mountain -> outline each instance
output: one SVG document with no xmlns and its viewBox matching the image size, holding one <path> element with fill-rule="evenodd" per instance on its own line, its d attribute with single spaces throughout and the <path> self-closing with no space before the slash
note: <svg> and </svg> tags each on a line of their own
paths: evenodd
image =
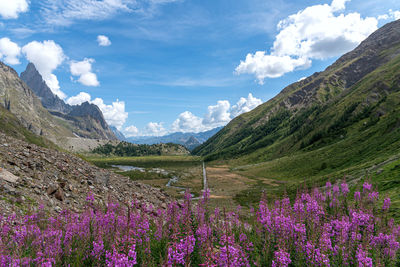
<svg viewBox="0 0 400 267">
<path fill-rule="evenodd" d="M 114 126 L 110 126 L 110 128 L 118 139 L 118 140 L 122 141 L 126 141 L 127 140 L 123 133 L 120 131 Z"/>
<path fill-rule="evenodd" d="M 200 145 L 201 145 L 201 143 L 196 137 L 192 136 L 190 136 L 188 140 L 184 143 L 184 145 L 187 149 L 191 151 L 192 150 Z"/>
<path fill-rule="evenodd" d="M 341 57 L 324 71 L 316 73 L 305 79 L 287 86 L 275 97 L 255 109 L 236 118 L 206 142 L 194 150 L 193 154 L 204 156 L 206 160 L 228 160 L 232 168 L 249 177 L 260 177 L 285 181 L 303 181 L 308 178 L 311 184 L 326 181 L 326 177 L 337 178 L 358 172 L 358 177 L 399 157 L 400 143 L 400 19 L 382 27 L 372 34 L 355 49 Z"/>
<path fill-rule="evenodd" d="M 211 130 L 203 132 L 197 133 L 185 133 L 179 132 L 173 133 L 163 136 L 158 137 L 156 136 L 128 137 L 127 141 L 138 144 L 151 144 L 168 143 L 172 143 L 184 145 L 193 137 L 198 141 L 196 142 L 191 142 L 192 149 L 198 145 L 203 143 L 209 139 L 212 136 L 222 129 L 222 127 L 218 127 Z"/>
<path fill-rule="evenodd" d="M 41 101 L 42 105 L 47 109 L 51 111 L 61 112 L 59 113 L 67 114 L 72 111 L 72 106 L 67 104 L 57 96 L 53 94 L 51 90 L 47 85 L 35 67 L 33 63 L 29 63 L 27 66 L 25 71 L 21 73 L 20 77 L 33 91 L 36 95 Z"/>
<path fill-rule="evenodd" d="M 18 76 L 15 70 L 8 66 L 0 62 L 0 104 L 2 107 L 2 123 L 11 127 L 16 134 L 18 132 L 23 135 L 24 130 L 20 129 L 20 126 L 22 126 L 38 136 L 44 137 L 56 143 L 60 143 L 65 138 L 74 136 L 72 131 L 66 127 L 65 127 L 43 107 L 39 99 L 32 91 Z M 11 129 L 3 129 L 5 132 Z"/>
<path fill-rule="evenodd" d="M 92 139 L 98 139 L 117 140 L 117 138 L 106 122 L 102 113 L 98 106 L 86 102 L 79 105 L 71 105 L 67 104 L 52 92 L 50 88 L 46 84 L 42 77 L 33 64 L 29 63 L 25 71 L 21 73 L 20 77 L 32 90 L 40 99 L 43 106 L 53 115 L 66 122 L 66 126 L 78 136 L 80 137 Z"/>
</svg>

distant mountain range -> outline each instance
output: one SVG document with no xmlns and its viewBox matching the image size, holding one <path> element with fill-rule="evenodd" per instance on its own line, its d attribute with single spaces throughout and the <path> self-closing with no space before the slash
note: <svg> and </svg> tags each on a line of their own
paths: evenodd
<svg viewBox="0 0 400 267">
<path fill-rule="evenodd" d="M 163 136 L 158 137 L 154 136 L 150 136 L 132 137 L 126 138 L 126 142 L 127 141 L 138 144 L 147 144 L 172 143 L 184 145 L 187 149 L 191 150 L 205 142 L 224 127 L 218 127 L 211 130 L 203 132 L 197 133 L 185 133 L 179 132 L 173 133 Z"/>
</svg>

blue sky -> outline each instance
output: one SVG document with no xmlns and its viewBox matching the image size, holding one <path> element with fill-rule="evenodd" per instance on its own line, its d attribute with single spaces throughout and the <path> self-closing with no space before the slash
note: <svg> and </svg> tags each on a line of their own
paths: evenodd
<svg viewBox="0 0 400 267">
<path fill-rule="evenodd" d="M 54 92 L 71 104 L 78 104 L 88 99 L 101 108 L 107 121 L 129 135 L 160 135 L 176 131 L 202 131 L 226 124 L 234 117 L 270 99 L 286 86 L 317 71 L 323 70 L 343 53 L 350 50 L 377 28 L 390 21 L 400 18 L 400 3 L 396 0 L 336 0 L 332 1 L 244 0 L 102 0 L 45 0 L 41 1 L 10 0 L 0 2 L 0 59 L 20 72 L 24 70 L 29 60 L 33 62 Z"/>
</svg>

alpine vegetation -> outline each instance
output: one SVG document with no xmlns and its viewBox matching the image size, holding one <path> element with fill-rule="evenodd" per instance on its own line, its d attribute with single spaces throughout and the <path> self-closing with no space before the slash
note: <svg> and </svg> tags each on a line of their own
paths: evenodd
<svg viewBox="0 0 400 267">
<path fill-rule="evenodd" d="M 87 198 L 87 210 L 81 214 L 65 210 L 55 217 L 47 217 L 43 210 L 21 217 L 14 215 L 6 217 L 0 216 L 0 266 L 181 266 L 376 266 L 399 266 L 400 228 L 388 215 L 390 204 L 389 197 L 379 201 L 379 193 L 373 190 L 372 185 L 366 181 L 360 190 L 350 194 L 349 187 L 345 182 L 333 185 L 328 182 L 325 188 L 299 192 L 292 202 L 288 197 L 268 204 L 264 197 L 256 209 L 252 209 L 250 217 L 245 218 L 239 217 L 240 207 L 234 212 L 208 208 L 209 192 L 205 191 L 202 198 L 196 204 L 192 203 L 191 195 L 187 191 L 183 201 L 170 203 L 165 211 L 144 205 L 137 201 L 130 203 L 118 203 L 112 200 L 106 205 L 99 204 L 91 193 Z"/>
</svg>

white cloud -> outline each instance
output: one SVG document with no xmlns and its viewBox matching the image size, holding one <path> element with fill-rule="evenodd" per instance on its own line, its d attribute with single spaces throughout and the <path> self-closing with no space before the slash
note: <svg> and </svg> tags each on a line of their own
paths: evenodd
<svg viewBox="0 0 400 267">
<path fill-rule="evenodd" d="M 86 58 L 82 61 L 71 61 L 70 64 L 70 70 L 71 74 L 75 76 L 79 76 L 78 82 L 86 86 L 99 86 L 99 81 L 98 83 L 97 76 L 92 71 L 92 63 L 95 63 L 94 59 Z"/>
<path fill-rule="evenodd" d="M 166 129 L 163 127 L 163 123 L 162 123 L 151 122 L 147 124 L 145 130 L 145 134 L 143 135 L 154 136 L 162 136 L 168 133 Z"/>
<path fill-rule="evenodd" d="M 91 20 L 103 20 L 112 17 L 121 12 L 134 12 L 147 14 L 153 12 L 158 5 L 180 1 L 181 0 L 146 0 L 142 1 L 134 0 L 45 0 L 41 5 L 41 14 L 46 22 L 51 25 L 62 26 L 67 26 L 72 24 L 76 21 Z"/>
<path fill-rule="evenodd" d="M 101 98 L 97 98 L 90 102 L 94 104 L 95 104 L 99 107 L 103 114 L 105 119 L 109 125 L 115 126 L 120 131 L 122 127 L 128 117 L 128 113 L 125 110 L 125 103 L 126 102 L 117 100 L 110 105 L 106 105 Z"/>
<path fill-rule="evenodd" d="M 390 9 L 390 13 L 392 17 L 396 20 L 400 19 L 400 10 L 395 11 L 391 10 Z"/>
<path fill-rule="evenodd" d="M 20 64 L 20 62 L 18 58 L 20 56 L 21 52 L 21 48 L 17 44 L 13 42 L 8 38 L 5 37 L 0 39 L 0 60 L 5 60 L 3 61 L 7 64 L 14 65 Z"/>
<path fill-rule="evenodd" d="M 261 99 L 256 98 L 250 92 L 247 98 L 242 97 L 235 105 L 231 106 L 228 100 L 224 100 L 218 101 L 216 105 L 209 106 L 206 114 L 201 118 L 195 115 L 188 111 L 181 113 L 178 117 L 173 123 L 171 127 L 171 132 L 201 132 L 213 129 L 213 128 L 226 125 L 230 120 L 241 114 L 252 110 L 262 103 Z"/>
<path fill-rule="evenodd" d="M 52 40 L 41 42 L 33 41 L 24 46 L 22 50 L 28 60 L 34 64 L 38 71 L 41 75 L 52 92 L 61 98 L 64 99 L 66 96 L 60 89 L 59 83 L 57 77 L 52 72 L 65 60 L 65 56 L 61 47 Z"/>
<path fill-rule="evenodd" d="M 378 16 L 378 20 L 396 20 L 400 19 L 400 10 L 395 11 L 391 9 L 389 9 L 388 14 L 385 14 Z"/>
<path fill-rule="evenodd" d="M 335 0 L 330 4 L 316 5 L 308 7 L 298 12 L 279 22 L 278 27 L 279 32 L 276 37 L 270 55 L 263 51 L 259 51 L 254 54 L 247 55 L 246 60 L 241 62 L 236 69 L 236 74 L 241 74 L 245 73 L 254 74 L 261 84 L 265 78 L 275 78 L 300 68 L 307 68 L 311 66 L 311 59 L 324 59 L 340 55 L 354 48 L 370 34 L 377 29 L 378 20 L 373 17 L 361 18 L 360 14 L 355 12 L 347 14 L 337 12 L 345 10 L 345 3 L 350 0 Z"/>
<path fill-rule="evenodd" d="M 135 4 L 135 0 L 61 0 L 57 1 L 51 0 L 46 0 L 42 5 L 41 13 L 48 24 L 66 26 L 70 25 L 76 20 L 101 20 L 106 19 L 114 15 L 119 11 L 132 11 L 131 7 Z"/>
<path fill-rule="evenodd" d="M 311 61 L 306 58 L 293 58 L 289 56 L 285 56 L 265 55 L 265 51 L 258 51 L 254 54 L 248 54 L 245 61 L 241 61 L 240 65 L 236 69 L 236 74 L 250 73 L 254 74 L 258 80 L 262 85 L 265 78 L 275 78 L 280 77 L 286 73 L 294 71 L 297 68 L 307 68 L 311 65 Z"/>
<path fill-rule="evenodd" d="M 14 19 L 18 18 L 19 14 L 19 13 L 23 13 L 28 11 L 29 5 L 29 0 L 1 0 L 0 3 L 0 15 L 5 19 Z"/>
<path fill-rule="evenodd" d="M 202 123 L 202 118 L 196 116 L 190 112 L 188 111 L 184 111 L 186 112 L 181 113 L 178 117 L 173 123 L 171 129 L 172 132 L 199 132 L 204 131 L 205 127 Z"/>
<path fill-rule="evenodd" d="M 85 92 L 80 92 L 78 95 L 70 97 L 66 100 L 66 103 L 70 105 L 79 105 L 85 102 L 90 102 L 91 98 L 90 94 L 89 94 Z"/>
<path fill-rule="evenodd" d="M 208 107 L 208 111 L 204 117 L 203 119 L 203 123 L 205 126 L 209 126 L 213 128 L 218 127 L 224 125 L 230 121 L 230 105 L 229 101 L 225 100 L 221 100 L 217 102 L 217 105 L 211 106 Z"/>
<path fill-rule="evenodd" d="M 105 119 L 108 124 L 114 126 L 120 131 L 128 116 L 128 114 L 125 110 L 125 102 L 117 100 L 110 105 L 105 104 L 102 98 L 96 98 L 92 101 L 89 93 L 81 92 L 77 95 L 69 98 L 65 101 L 71 105 L 78 105 L 84 102 L 88 102 L 97 105 L 102 112 Z"/>
<path fill-rule="evenodd" d="M 252 110 L 258 106 L 262 104 L 262 103 L 261 99 L 255 98 L 250 92 L 247 98 L 241 97 L 239 101 L 233 106 L 232 106 L 231 110 L 230 115 L 232 119 L 240 115 L 241 114 L 248 112 Z"/>
<path fill-rule="evenodd" d="M 138 128 L 132 125 L 133 126 L 126 127 L 124 130 L 124 135 L 129 138 L 130 137 L 134 137 L 139 135 L 139 131 Z"/>
<path fill-rule="evenodd" d="M 111 42 L 107 36 L 103 35 L 98 35 L 97 37 L 97 41 L 99 46 L 110 46 L 111 44 Z"/>
</svg>

